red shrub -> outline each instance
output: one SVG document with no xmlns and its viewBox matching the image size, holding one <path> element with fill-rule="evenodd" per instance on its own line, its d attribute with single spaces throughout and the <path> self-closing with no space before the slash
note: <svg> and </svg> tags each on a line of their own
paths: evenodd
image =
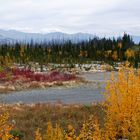
<svg viewBox="0 0 140 140">
<path fill-rule="evenodd" d="M 53 72 L 47 74 L 35 73 L 32 71 L 28 69 L 24 69 L 14 68 L 16 69 L 12 69 L 9 71 L 0 72 L 0 81 L 8 81 L 8 78 L 7 78 L 10 73 L 11 75 L 11 79 L 13 82 L 16 81 L 20 79 L 25 79 L 25 81 L 29 80 L 30 81 L 44 81 L 48 82 L 57 81 L 66 81 L 71 80 L 77 78 L 74 75 L 63 73 L 57 71 L 53 71 Z"/>
</svg>

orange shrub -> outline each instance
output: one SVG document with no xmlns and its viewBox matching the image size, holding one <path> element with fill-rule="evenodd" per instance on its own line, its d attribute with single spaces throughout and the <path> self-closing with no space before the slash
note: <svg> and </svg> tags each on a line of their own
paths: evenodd
<svg viewBox="0 0 140 140">
<path fill-rule="evenodd" d="M 113 76 L 108 84 L 106 88 L 106 95 L 105 93 L 106 99 L 106 104 L 105 102 L 106 110 L 106 116 L 105 131 L 106 139 L 116 139 L 123 138 L 132 139 L 136 139 L 136 140 L 140 139 L 140 92 L 140 71 L 134 71 L 134 69 L 130 68 L 127 67 L 118 72 L 118 76 L 117 78 Z"/>
</svg>

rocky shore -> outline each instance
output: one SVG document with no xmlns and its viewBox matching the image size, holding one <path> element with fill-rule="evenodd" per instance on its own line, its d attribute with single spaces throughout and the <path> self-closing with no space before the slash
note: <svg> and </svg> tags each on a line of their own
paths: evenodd
<svg viewBox="0 0 140 140">
<path fill-rule="evenodd" d="M 80 79 L 75 79 L 77 80 L 65 81 L 61 81 L 45 82 L 40 82 L 34 81 L 26 83 L 20 83 L 18 82 L 13 84 L 10 82 L 2 84 L 0 84 L 0 93 L 7 93 L 17 91 L 27 90 L 34 89 L 45 89 L 50 87 L 59 86 L 63 86 L 70 87 L 80 84 L 82 82 L 84 82 L 84 80 Z"/>
</svg>

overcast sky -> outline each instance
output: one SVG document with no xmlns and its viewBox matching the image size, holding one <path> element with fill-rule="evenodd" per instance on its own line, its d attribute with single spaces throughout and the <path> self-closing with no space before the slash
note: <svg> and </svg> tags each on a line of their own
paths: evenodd
<svg viewBox="0 0 140 140">
<path fill-rule="evenodd" d="M 121 35 L 124 31 L 133 35 L 140 35 L 140 0 L 0 0 L 0 29 L 14 29 L 27 32 L 39 32 L 43 33 L 59 31 L 68 33 L 85 32 L 104 36 Z"/>
</svg>

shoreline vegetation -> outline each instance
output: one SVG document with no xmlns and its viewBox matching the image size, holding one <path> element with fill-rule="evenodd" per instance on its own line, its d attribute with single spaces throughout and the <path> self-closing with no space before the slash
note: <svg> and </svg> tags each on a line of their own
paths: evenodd
<svg viewBox="0 0 140 140">
<path fill-rule="evenodd" d="M 56 71 L 52 71 L 45 73 L 47 72 L 35 72 L 28 69 L 20 68 L 8 68 L 0 71 L 0 93 L 4 93 L 24 90 L 37 89 L 45 89 L 49 87 L 56 86 L 73 86 L 81 82 L 83 82 L 85 81 L 81 78 L 73 74 L 61 72 L 54 70 Z"/>
<path fill-rule="evenodd" d="M 87 72 L 91 73 L 102 72 L 118 70 L 119 68 L 120 67 L 116 67 L 114 68 L 108 64 L 106 64 L 99 62 L 97 63 L 96 61 L 96 64 L 79 64 L 81 65 L 75 64 L 72 68 L 67 64 L 68 65 L 57 64 L 48 64 L 48 66 L 44 66 L 43 64 L 43 70 L 45 71 L 41 71 L 41 70 L 38 63 L 33 64 L 29 66 L 30 65 L 24 65 L 14 64 L 13 66 L 9 67 L 4 67 L 6 68 L 1 67 L 0 70 L 0 93 L 11 93 L 17 91 L 21 91 L 35 89 L 45 89 L 50 87 L 59 86 L 64 86 L 69 87 L 78 85 L 84 83 L 88 83 L 89 81 L 80 76 L 83 73 Z M 121 64 L 116 64 L 119 65 Z"/>
</svg>

